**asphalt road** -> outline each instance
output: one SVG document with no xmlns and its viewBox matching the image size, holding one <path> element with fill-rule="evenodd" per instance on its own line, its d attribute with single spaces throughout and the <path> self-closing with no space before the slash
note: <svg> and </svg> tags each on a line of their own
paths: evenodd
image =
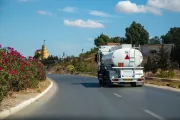
<svg viewBox="0 0 180 120">
<path fill-rule="evenodd" d="M 112 120 L 116 119 L 121 120 L 167 120 L 180 120 L 180 93 L 167 90 L 150 87 L 139 87 L 117 86 L 109 88 L 99 86 L 98 82 L 96 78 L 76 76 L 64 75 L 48 75 L 53 81 L 55 83 L 53 88 L 44 96 L 36 102 L 20 111 L 9 117 L 6 119 L 20 119 L 31 120 L 41 119 L 45 120 L 47 119 L 54 120 L 52 119 L 73 120 L 97 120 Z"/>
</svg>

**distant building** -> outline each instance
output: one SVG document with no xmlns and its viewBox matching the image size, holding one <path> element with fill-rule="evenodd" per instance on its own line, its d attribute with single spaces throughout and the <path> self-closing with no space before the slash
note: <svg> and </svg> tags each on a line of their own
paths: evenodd
<svg viewBox="0 0 180 120">
<path fill-rule="evenodd" d="M 40 54 L 40 58 L 38 59 L 47 59 L 49 57 L 49 53 L 47 49 L 46 50 L 45 42 L 45 40 L 43 46 L 42 44 L 42 49 L 39 49 L 35 51 L 35 55 Z"/>
<path fill-rule="evenodd" d="M 37 54 L 41 54 L 41 49 L 39 49 L 35 51 L 35 56 Z"/>
<path fill-rule="evenodd" d="M 151 53 L 152 50 L 156 50 L 158 53 L 160 46 L 161 48 L 161 44 L 147 44 L 145 45 L 141 45 L 140 50 L 143 56 L 143 64 L 146 63 L 147 59 L 147 58 Z M 170 55 L 172 48 L 174 45 L 175 44 L 164 44 L 164 48 L 168 50 L 167 51 L 169 54 Z"/>
<path fill-rule="evenodd" d="M 110 46 L 119 46 L 121 44 L 119 43 L 107 42 L 107 45 Z"/>
</svg>

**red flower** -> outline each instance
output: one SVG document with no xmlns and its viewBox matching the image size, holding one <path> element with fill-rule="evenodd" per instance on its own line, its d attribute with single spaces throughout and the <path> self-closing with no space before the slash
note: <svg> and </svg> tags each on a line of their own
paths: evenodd
<svg viewBox="0 0 180 120">
<path fill-rule="evenodd" d="M 2 60 L 2 64 L 4 64 L 4 60 Z"/>
<path fill-rule="evenodd" d="M 0 72 L 2 69 L 3 68 L 0 68 Z"/>
<path fill-rule="evenodd" d="M 11 48 L 11 51 L 14 51 L 14 48 Z"/>
<path fill-rule="evenodd" d="M 12 75 L 13 73 L 13 71 L 11 71 L 8 73 Z"/>
<path fill-rule="evenodd" d="M 8 73 L 12 75 L 17 74 L 17 71 L 13 70 L 15 71 L 12 70 Z"/>
</svg>

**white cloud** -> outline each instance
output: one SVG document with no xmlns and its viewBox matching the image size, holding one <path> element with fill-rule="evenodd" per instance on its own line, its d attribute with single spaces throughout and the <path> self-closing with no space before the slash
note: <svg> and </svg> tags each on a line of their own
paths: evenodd
<svg viewBox="0 0 180 120">
<path fill-rule="evenodd" d="M 77 8 L 76 7 L 72 7 L 68 6 L 70 7 L 66 7 L 62 9 L 58 9 L 59 11 L 66 12 L 73 13 L 77 11 Z"/>
<path fill-rule="evenodd" d="M 110 14 L 100 11 L 92 10 L 88 13 L 91 15 L 102 17 L 110 17 Z"/>
<path fill-rule="evenodd" d="M 74 21 L 68 20 L 64 20 L 64 24 L 68 26 L 78 27 L 87 28 L 104 28 L 104 25 L 102 23 L 91 20 L 84 21 L 80 19 Z"/>
<path fill-rule="evenodd" d="M 43 15 L 47 15 L 51 16 L 52 14 L 53 13 L 42 10 L 38 10 L 37 13 Z"/>
<path fill-rule="evenodd" d="M 117 3 L 115 7 L 116 11 L 118 12 L 131 13 L 146 12 L 144 5 L 137 5 L 134 3 L 129 2 L 131 1 L 121 1 Z"/>
<path fill-rule="evenodd" d="M 156 8 L 160 8 L 172 11 L 179 12 L 180 12 L 180 0 L 148 0 L 148 4 L 147 2 L 148 5 Z"/>
<path fill-rule="evenodd" d="M 156 15 L 161 15 L 162 13 L 163 12 L 159 9 L 153 7 L 147 6 L 146 5 L 146 10 Z"/>
<path fill-rule="evenodd" d="M 135 3 L 131 3 L 131 1 L 121 1 L 117 3 L 115 7 L 115 10 L 120 13 L 145 13 L 150 12 L 157 15 L 161 15 L 161 11 L 158 9 L 150 6 L 142 5 L 138 5 Z"/>
</svg>

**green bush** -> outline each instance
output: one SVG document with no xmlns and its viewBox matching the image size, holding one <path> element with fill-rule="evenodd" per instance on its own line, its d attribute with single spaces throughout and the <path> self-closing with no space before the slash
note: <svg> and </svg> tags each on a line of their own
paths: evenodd
<svg viewBox="0 0 180 120">
<path fill-rule="evenodd" d="M 3 97 L 7 95 L 9 91 L 12 91 L 17 90 L 15 91 L 23 90 L 27 88 L 33 88 L 37 86 L 39 82 L 46 79 L 46 69 L 40 61 L 32 58 L 32 57 L 27 58 L 23 56 L 18 52 L 13 49 L 15 48 L 6 47 L 8 48 L 1 48 L 1 44 L 0 46 L 0 102 L 3 98 Z"/>
<path fill-rule="evenodd" d="M 176 74 L 173 70 L 166 71 L 162 71 L 164 70 L 159 69 L 156 75 L 157 77 L 164 78 L 173 78 L 177 75 Z"/>
</svg>

